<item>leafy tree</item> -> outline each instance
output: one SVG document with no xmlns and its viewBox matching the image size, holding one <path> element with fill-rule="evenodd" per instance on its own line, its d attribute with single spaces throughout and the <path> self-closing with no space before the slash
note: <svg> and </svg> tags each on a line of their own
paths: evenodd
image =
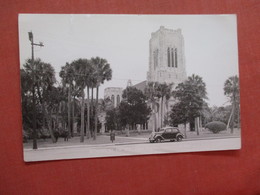
<svg viewBox="0 0 260 195">
<path fill-rule="evenodd" d="M 185 112 L 182 111 L 186 109 L 185 104 L 182 103 L 184 102 L 179 102 L 175 104 L 172 107 L 171 113 L 170 116 L 171 120 L 170 122 L 172 126 L 176 126 L 180 124 L 186 124 L 188 119 L 188 118 Z"/>
<path fill-rule="evenodd" d="M 203 81 L 202 78 L 197 75 L 193 75 L 189 77 L 188 78 L 188 79 L 182 83 L 179 84 L 173 94 L 179 103 L 177 106 L 180 106 L 179 111 L 181 107 L 181 109 L 184 114 L 183 115 L 190 124 L 191 130 L 193 130 L 194 120 L 195 118 L 200 116 L 203 108 L 204 101 L 207 97 L 206 89 L 206 85 Z M 174 112 L 174 110 L 171 111 Z"/>
<path fill-rule="evenodd" d="M 185 138 L 186 136 L 186 123 L 188 122 L 188 118 L 187 114 L 189 113 L 183 111 L 187 109 L 185 104 L 183 103 L 185 102 L 179 102 L 175 104 L 172 107 L 170 114 L 170 124 L 173 126 L 178 126 L 180 124 L 184 124 L 185 128 Z"/>
<path fill-rule="evenodd" d="M 146 97 L 141 90 L 139 90 L 134 87 L 127 87 L 123 92 L 122 98 L 123 97 L 124 98 L 122 102 L 121 102 L 119 106 L 120 120 L 122 125 L 125 126 L 131 126 L 133 130 L 134 129 L 136 124 L 142 124 L 146 123 L 149 118 L 149 117 L 151 110 L 147 105 L 146 101 Z"/>
<path fill-rule="evenodd" d="M 119 130 L 121 126 L 120 119 L 120 117 L 119 108 L 114 108 L 112 109 L 107 111 L 106 114 L 106 125 L 108 130 Z"/>
<path fill-rule="evenodd" d="M 228 119 L 230 115 L 232 108 L 232 106 L 228 105 L 229 106 L 224 106 L 216 107 L 218 106 L 208 107 L 208 106 L 203 109 L 202 113 L 204 121 L 203 124 L 205 124 L 209 122 L 216 121 L 220 121 L 226 124 L 228 124 Z"/>
<path fill-rule="evenodd" d="M 239 107 L 240 103 L 239 90 L 240 92 L 239 85 L 239 79 L 237 75 L 235 76 L 230 77 L 225 81 L 224 86 L 224 93 L 228 98 L 229 96 L 230 101 L 232 105 L 232 110 L 231 112 L 229 121 L 227 127 L 228 129 L 229 125 L 229 124 L 231 120 L 231 133 L 233 133 L 234 125 L 235 118 L 238 118 L 237 120 L 239 124 L 240 118 L 239 120 Z M 234 115 L 238 114 L 237 115 L 237 116 Z"/>
</svg>

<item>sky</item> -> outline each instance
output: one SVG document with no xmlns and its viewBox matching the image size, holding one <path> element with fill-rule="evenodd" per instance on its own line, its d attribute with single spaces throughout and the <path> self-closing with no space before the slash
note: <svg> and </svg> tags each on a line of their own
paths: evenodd
<svg viewBox="0 0 260 195">
<path fill-rule="evenodd" d="M 52 65 L 55 69 L 57 82 L 60 82 L 59 72 L 66 62 L 71 62 L 79 58 L 89 58 L 98 56 L 107 60 L 111 67 L 112 71 L 112 80 L 104 83 L 100 88 L 100 97 L 104 97 L 104 89 L 107 87 L 120 87 L 125 88 L 129 79 L 135 84 L 145 80 L 149 65 L 149 40 L 151 37 L 151 33 L 156 31 L 162 26 L 169 29 L 181 29 L 184 39 L 184 49 L 185 55 L 187 76 L 194 74 L 201 76 L 206 84 L 208 96 L 208 102 L 210 106 L 220 106 L 225 105 L 228 100 L 223 91 L 224 82 L 231 76 L 238 75 L 238 61 L 237 32 L 236 15 L 118 15 L 48 14 L 19 14 L 19 21 L 20 66 L 23 65 L 26 59 L 31 58 L 31 46 L 28 37 L 28 32 L 32 31 L 35 43 L 43 42 L 44 47 L 35 47 L 35 58 L 41 58 L 41 60 Z"/>
</svg>

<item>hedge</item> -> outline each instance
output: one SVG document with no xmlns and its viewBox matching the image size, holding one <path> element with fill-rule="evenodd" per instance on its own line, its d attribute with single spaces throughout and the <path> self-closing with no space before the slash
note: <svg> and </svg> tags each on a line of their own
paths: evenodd
<svg viewBox="0 0 260 195">
<path fill-rule="evenodd" d="M 214 121 L 209 123 L 208 122 L 205 126 L 205 128 L 206 128 L 213 132 L 214 133 L 219 133 L 221 131 L 226 130 L 226 124 L 222 122 L 218 121 Z"/>
</svg>

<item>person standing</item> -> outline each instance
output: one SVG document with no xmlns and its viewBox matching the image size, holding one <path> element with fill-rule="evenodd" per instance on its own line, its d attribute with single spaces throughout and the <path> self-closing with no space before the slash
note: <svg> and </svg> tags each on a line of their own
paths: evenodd
<svg viewBox="0 0 260 195">
<path fill-rule="evenodd" d="M 111 139 L 112 143 L 115 141 L 115 134 L 114 130 L 111 130 L 110 137 L 110 141 Z"/>
</svg>

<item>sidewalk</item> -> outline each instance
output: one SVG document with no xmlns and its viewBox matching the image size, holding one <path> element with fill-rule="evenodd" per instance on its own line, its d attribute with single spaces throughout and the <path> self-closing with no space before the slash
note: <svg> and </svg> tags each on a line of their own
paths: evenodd
<svg viewBox="0 0 260 195">
<path fill-rule="evenodd" d="M 46 139 L 45 141 L 41 139 L 38 139 L 37 142 L 38 148 L 51 148 L 49 149 L 56 147 L 54 148 L 65 147 L 70 146 L 71 147 L 94 146 L 103 146 L 108 145 L 123 144 L 132 143 L 130 144 L 137 143 L 148 141 L 148 138 L 128 137 L 120 136 L 116 136 L 115 141 L 112 143 L 110 140 L 110 136 L 104 135 L 98 135 L 95 141 L 93 138 L 86 139 L 88 138 L 84 137 L 84 142 L 80 142 L 80 137 L 74 137 L 69 139 L 69 141 L 64 141 L 64 139 L 63 138 L 59 138 L 57 143 L 52 143 L 52 140 L 50 139 Z M 26 149 L 32 149 L 32 140 L 29 140 L 29 142 L 23 144 L 25 150 Z"/>
<path fill-rule="evenodd" d="M 138 134 L 134 134 L 127 137 L 123 134 L 116 136 L 115 142 L 114 140 L 113 144 L 110 140 L 110 136 L 108 135 L 98 135 L 95 141 L 93 138 L 86 139 L 86 137 L 84 137 L 84 142 L 80 142 L 80 137 L 74 137 L 65 142 L 63 138 L 59 138 L 57 143 L 52 143 L 52 139 L 46 139 L 45 141 L 41 139 L 37 140 L 38 149 L 43 149 L 64 148 L 68 147 L 72 148 L 85 147 L 101 147 L 115 145 L 124 145 L 135 144 L 148 143 L 148 140 L 150 133 L 146 132 L 148 133 L 143 133 L 139 135 Z M 197 132 L 195 132 L 187 131 L 187 137 L 183 141 L 207 140 L 216 139 L 231 138 L 235 138 L 240 137 L 240 130 L 235 130 L 233 134 L 227 131 L 223 131 L 217 134 L 213 134 L 212 132 L 205 130 L 200 132 L 200 135 L 197 135 Z M 29 140 L 29 142 L 23 144 L 25 150 L 32 150 L 32 140 Z"/>
</svg>

